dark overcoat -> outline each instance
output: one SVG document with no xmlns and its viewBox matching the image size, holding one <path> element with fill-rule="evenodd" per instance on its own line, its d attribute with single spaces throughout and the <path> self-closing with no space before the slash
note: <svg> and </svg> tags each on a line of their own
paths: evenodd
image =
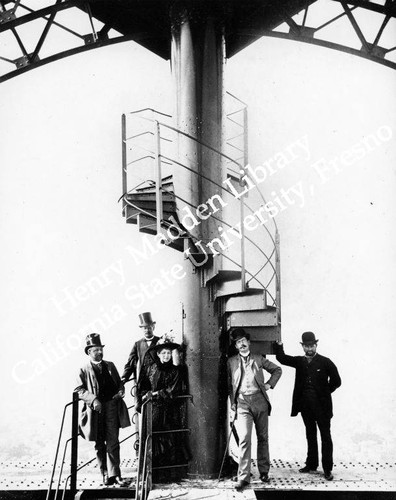
<svg viewBox="0 0 396 500">
<path fill-rule="evenodd" d="M 98 412 L 93 410 L 93 402 L 97 397 L 99 393 L 99 385 L 91 361 L 80 369 L 77 382 L 77 386 L 75 390 L 79 395 L 79 397 L 84 403 L 80 413 L 80 430 L 83 436 L 86 440 L 93 441 L 97 441 L 98 423 Z M 123 399 L 119 398 L 117 401 L 117 405 L 119 421 L 119 427 L 124 428 L 131 425 L 127 407 Z M 117 370 L 113 362 L 103 360 L 107 367 L 110 374 L 119 390 L 124 390 L 124 388 Z"/>
<path fill-rule="evenodd" d="M 145 338 L 142 338 L 136 342 L 133 346 L 128 358 L 126 365 L 125 363 L 124 371 L 122 377 L 123 381 L 128 381 L 133 374 L 136 380 L 138 380 L 139 376 L 143 363 L 144 358 L 146 353 L 152 357 L 152 362 L 154 363 L 156 359 L 156 354 L 154 350 L 149 348 L 149 347 Z M 158 341 L 160 337 L 154 336 L 151 342 L 150 347 L 153 347 Z"/>
<path fill-rule="evenodd" d="M 330 419 L 333 415 L 333 410 L 331 393 L 335 391 L 341 384 L 341 380 L 336 366 L 330 359 L 316 353 L 310 364 L 309 370 L 313 386 L 318 397 L 318 400 L 325 415 Z M 292 400 L 292 407 L 291 416 L 295 416 L 302 410 L 304 384 L 308 373 L 308 362 L 305 356 L 289 356 L 284 353 L 283 345 L 275 344 L 276 359 L 282 364 L 296 369 L 295 381 Z"/>
<path fill-rule="evenodd" d="M 274 388 L 282 373 L 282 369 L 277 365 L 273 363 L 261 355 L 253 354 L 249 354 L 253 362 L 252 368 L 255 380 L 268 403 L 268 414 L 271 414 L 271 404 L 264 384 L 267 383 L 273 388 Z M 228 390 L 232 408 L 236 407 L 238 394 L 242 379 L 242 362 L 241 357 L 239 354 L 232 357 L 228 360 Z M 271 376 L 267 382 L 264 381 L 264 376 L 263 369 L 271 374 Z"/>
</svg>

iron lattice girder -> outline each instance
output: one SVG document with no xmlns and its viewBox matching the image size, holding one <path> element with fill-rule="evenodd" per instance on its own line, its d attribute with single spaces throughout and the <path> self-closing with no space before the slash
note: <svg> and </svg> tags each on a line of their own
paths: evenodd
<svg viewBox="0 0 396 500">
<path fill-rule="evenodd" d="M 23 3 L 19 0 L 0 0 L 0 52 L 1 72 L 0 81 L 4 81 L 26 71 L 73 54 L 116 43 L 133 40 L 165 59 L 170 59 L 171 43 L 171 10 L 175 0 L 55 0 L 45 8 L 35 9 L 33 0 Z M 396 49 L 395 39 L 388 48 L 379 45 L 387 26 L 396 16 L 396 0 L 387 0 L 384 5 L 368 0 L 310 0 L 192 0 L 179 3 L 190 5 L 199 23 L 200 12 L 210 8 L 211 14 L 219 17 L 224 25 L 227 58 L 232 56 L 262 36 L 269 36 L 309 43 L 350 53 L 396 69 L 396 61 L 391 59 Z M 379 16 L 379 25 L 374 38 L 367 36 L 367 28 L 359 20 L 358 12 L 364 11 L 372 16 Z M 79 17 L 86 17 L 87 32 L 80 33 L 72 15 L 61 21 L 62 13 L 74 9 Z M 349 22 L 342 25 L 342 30 L 348 25 L 354 38 L 349 46 L 336 40 L 344 35 L 336 24 L 342 18 Z M 61 48 L 52 46 L 58 30 L 69 34 L 70 44 Z M 317 38 L 321 31 L 331 25 L 336 28 L 330 40 Z M 326 6 L 334 6 L 339 5 L 339 11 L 335 16 L 332 8 L 324 22 L 323 15 Z M 315 20 L 310 10 L 320 6 L 321 21 Z M 36 41 L 31 48 L 32 33 L 36 35 Z M 47 38 L 51 31 L 51 39 Z M 392 29 L 393 37 L 396 30 Z M 8 40 L 3 43 L 8 34 Z"/>
</svg>

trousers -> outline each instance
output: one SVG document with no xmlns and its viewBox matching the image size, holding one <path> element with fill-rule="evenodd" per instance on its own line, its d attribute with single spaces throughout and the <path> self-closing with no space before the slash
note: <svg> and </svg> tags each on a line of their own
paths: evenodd
<svg viewBox="0 0 396 500">
<path fill-rule="evenodd" d="M 108 473 L 109 477 L 120 476 L 120 456 L 119 433 L 119 420 L 116 400 L 111 400 L 102 404 L 102 411 L 99 415 L 98 424 L 98 434 L 97 439 L 95 442 L 95 448 L 98 465 L 102 474 Z"/>
<path fill-rule="evenodd" d="M 321 439 L 322 467 L 325 473 L 331 472 L 333 467 L 333 444 L 331 436 L 331 418 L 324 414 L 324 413 L 318 404 L 311 402 L 306 402 L 302 408 L 301 413 L 306 430 L 307 448 L 308 448 L 307 453 L 306 465 L 311 469 L 316 469 L 319 463 L 317 435 L 317 428 L 319 428 Z"/>
<path fill-rule="evenodd" d="M 261 392 L 250 396 L 239 397 L 237 410 L 238 432 L 240 440 L 239 445 L 239 456 L 238 479 L 250 483 L 251 457 L 251 440 L 253 424 L 254 424 L 257 436 L 257 464 L 260 475 L 264 473 L 268 473 L 270 466 L 270 461 L 268 439 L 268 405 L 267 401 Z"/>
</svg>

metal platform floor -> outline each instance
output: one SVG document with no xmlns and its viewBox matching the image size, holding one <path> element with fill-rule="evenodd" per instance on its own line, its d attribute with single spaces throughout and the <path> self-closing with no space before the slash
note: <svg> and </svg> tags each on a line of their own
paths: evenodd
<svg viewBox="0 0 396 500">
<path fill-rule="evenodd" d="M 219 490 L 223 491 L 223 498 L 261 498 L 270 498 L 274 492 L 294 492 L 297 494 L 286 498 L 299 498 L 297 492 L 322 492 L 314 498 L 323 498 L 328 497 L 327 492 L 346 492 L 387 493 L 386 498 L 396 499 L 396 463 L 390 463 L 371 462 L 361 463 L 341 462 L 336 464 L 333 471 L 334 475 L 334 481 L 326 481 L 321 471 L 308 474 L 302 474 L 297 471 L 303 464 L 299 462 L 293 462 L 280 459 L 273 459 L 270 474 L 271 480 L 269 484 L 261 483 L 254 461 L 253 464 L 251 485 L 245 491 L 243 495 L 234 490 L 235 483 L 230 479 L 218 480 L 186 479 L 177 484 L 161 485 L 155 485 L 150 495 L 150 500 L 178 498 L 185 500 L 197 500 L 201 498 L 222 498 Z M 0 500 L 11 497 L 2 493 L 9 492 L 47 490 L 51 471 L 51 464 L 47 462 L 15 462 L 0 462 Z M 103 490 L 100 473 L 94 462 L 78 474 L 78 488 L 82 490 Z M 130 487 L 134 487 L 136 472 L 136 461 L 131 459 L 122 460 L 121 468 L 123 476 L 130 481 Z M 120 487 L 111 487 L 113 498 L 116 490 L 121 491 Z M 194 492 L 201 490 L 201 496 Z M 20 498 L 29 498 L 29 496 L 20 496 Z M 204 490 L 207 496 L 202 496 Z"/>
</svg>

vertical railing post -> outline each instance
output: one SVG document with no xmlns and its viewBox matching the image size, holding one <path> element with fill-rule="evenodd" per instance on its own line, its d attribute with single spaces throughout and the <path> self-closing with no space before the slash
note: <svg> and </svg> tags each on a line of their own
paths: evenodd
<svg viewBox="0 0 396 500">
<path fill-rule="evenodd" d="M 74 498 L 77 488 L 77 471 L 78 449 L 78 436 L 79 432 L 78 425 L 79 396 L 77 392 L 73 392 L 72 418 L 72 428 L 71 435 L 72 433 L 71 444 L 71 471 L 70 473 L 71 477 L 70 484 L 71 498 Z"/>
<path fill-rule="evenodd" d="M 243 293 L 246 289 L 246 274 L 245 251 L 245 240 L 244 217 L 244 204 L 245 194 L 241 195 L 240 206 L 241 240 L 241 290 Z M 244 163 L 243 166 L 243 174 L 241 171 L 241 177 L 244 175 L 246 167 L 248 163 L 248 128 L 247 105 L 243 109 L 243 159 Z"/>
<path fill-rule="evenodd" d="M 125 114 L 122 114 L 122 124 L 121 122 L 122 128 L 122 192 L 123 196 L 122 209 L 125 216 L 124 212 L 126 204 L 124 197 L 127 191 L 127 156 L 126 133 L 126 118 Z"/>
<path fill-rule="evenodd" d="M 277 325 L 277 332 L 278 338 L 280 341 L 280 334 L 281 312 L 281 287 L 280 264 L 280 237 L 278 229 L 276 229 L 275 236 L 275 251 L 276 261 L 275 265 L 276 275 L 276 303 Z"/>
<path fill-rule="evenodd" d="M 160 129 L 160 125 L 158 121 L 155 121 L 155 131 L 156 145 L 155 143 L 156 151 L 155 150 L 156 158 L 156 205 L 157 227 L 157 234 L 162 234 L 161 224 L 163 217 L 162 189 L 161 159 Z"/>
<path fill-rule="evenodd" d="M 144 490 L 144 500 L 147 499 L 152 487 L 152 400 L 150 399 L 147 405 L 147 431 L 146 454 L 146 461 L 144 475 L 144 482 L 143 486 Z"/>
</svg>

